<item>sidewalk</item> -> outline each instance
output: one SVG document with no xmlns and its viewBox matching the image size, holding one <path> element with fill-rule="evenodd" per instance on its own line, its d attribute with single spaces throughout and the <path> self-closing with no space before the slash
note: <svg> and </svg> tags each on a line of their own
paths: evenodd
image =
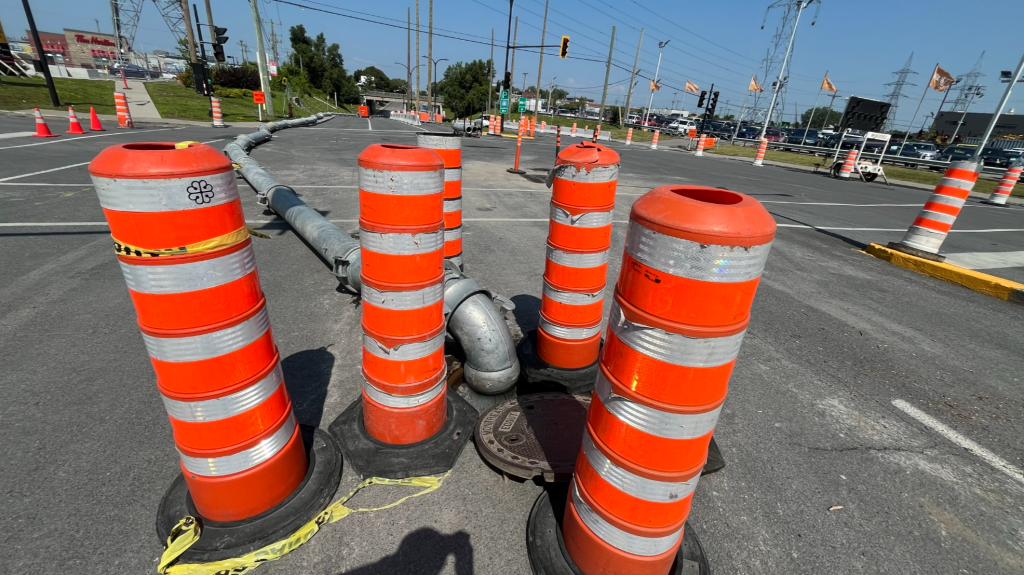
<svg viewBox="0 0 1024 575">
<path fill-rule="evenodd" d="M 161 119 L 161 116 L 149 95 L 144 82 L 137 80 L 127 79 L 128 89 L 124 90 L 124 82 L 117 78 L 114 83 L 114 92 L 123 92 L 126 96 L 130 114 L 133 121 L 141 121 L 157 119 Z"/>
</svg>

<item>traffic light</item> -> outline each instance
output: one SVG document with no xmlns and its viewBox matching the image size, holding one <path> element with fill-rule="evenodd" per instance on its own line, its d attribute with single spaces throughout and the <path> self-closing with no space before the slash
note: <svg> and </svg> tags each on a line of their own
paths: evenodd
<svg viewBox="0 0 1024 575">
<path fill-rule="evenodd" d="M 224 46 L 229 38 L 225 35 L 228 28 L 213 26 L 213 38 L 212 45 L 216 62 L 225 62 L 226 60 L 224 50 Z"/>
<path fill-rule="evenodd" d="M 712 92 L 710 95 L 708 104 L 706 110 L 706 115 L 711 119 L 714 115 L 719 95 L 719 92 Z"/>
<path fill-rule="evenodd" d="M 701 91 L 699 95 L 698 106 L 696 107 L 701 108 L 705 106 L 705 104 L 707 95 L 707 91 Z"/>
<path fill-rule="evenodd" d="M 511 72 L 506 71 L 504 77 L 503 84 L 502 82 L 503 89 L 507 90 L 510 89 L 511 83 Z"/>
<path fill-rule="evenodd" d="M 561 38 L 561 42 L 559 54 L 559 58 L 567 58 L 568 51 L 570 38 L 568 35 L 563 35 Z"/>
</svg>

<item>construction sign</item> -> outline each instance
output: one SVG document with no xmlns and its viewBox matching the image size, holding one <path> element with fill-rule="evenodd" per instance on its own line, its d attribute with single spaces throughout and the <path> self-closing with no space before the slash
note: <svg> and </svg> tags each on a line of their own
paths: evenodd
<svg viewBox="0 0 1024 575">
<path fill-rule="evenodd" d="M 260 91 L 253 91 L 253 100 L 255 104 L 265 104 L 265 93 Z"/>
</svg>

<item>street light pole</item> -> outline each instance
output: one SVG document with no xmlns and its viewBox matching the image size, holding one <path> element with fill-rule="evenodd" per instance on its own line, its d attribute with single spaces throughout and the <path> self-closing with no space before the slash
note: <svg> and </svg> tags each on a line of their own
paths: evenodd
<svg viewBox="0 0 1024 575">
<path fill-rule="evenodd" d="M 778 96 L 783 87 L 785 74 L 785 70 L 791 56 L 792 48 L 802 12 L 813 0 L 797 0 L 797 13 L 795 21 L 784 59 L 780 68 L 778 77 L 764 123 L 761 130 L 760 138 L 764 138 L 769 123 L 770 123 Z"/>
<path fill-rule="evenodd" d="M 428 59 L 428 62 L 433 62 L 433 80 L 436 85 L 437 81 L 437 64 L 441 61 L 448 61 L 447 57 L 435 60 L 432 60 L 429 55 L 423 56 L 423 57 Z M 433 114 L 436 107 L 436 89 L 428 92 L 431 96 L 431 114 Z M 428 88 L 430 88 L 430 84 L 428 82 Z M 429 71 L 429 63 L 428 65 L 428 73 Z"/>
<path fill-rule="evenodd" d="M 510 87 L 505 88 L 504 81 L 504 74 L 508 72 L 509 57 L 512 27 L 512 13 L 514 0 L 509 0 L 509 10 L 508 25 L 506 43 L 505 61 L 502 79 L 502 90 L 509 89 L 510 91 Z M 505 113 L 500 113 L 500 105 L 501 95 L 499 90 L 499 115 L 500 121 L 498 130 L 500 135 L 503 132 L 504 128 Z"/>
<path fill-rule="evenodd" d="M 411 78 L 411 73 L 412 69 L 419 68 L 420 64 L 411 68 L 409 64 L 405 64 L 396 61 L 395 64 L 404 67 L 407 71 L 407 78 Z M 411 99 L 410 86 L 407 81 L 406 100 L 407 100 L 406 105 L 407 108 L 411 107 L 412 104 Z"/>
<path fill-rule="evenodd" d="M 657 86 L 658 75 L 660 71 L 660 64 L 662 57 L 663 49 L 671 40 L 667 40 L 663 42 L 659 42 L 659 58 L 657 63 L 656 70 L 652 83 L 649 104 L 646 110 L 644 120 L 644 126 L 646 126 L 649 119 L 651 106 L 653 105 L 653 99 Z"/>
<path fill-rule="evenodd" d="M 990 121 L 982 138 L 982 141 L 976 150 L 973 159 L 976 163 L 979 159 L 982 151 L 992 133 L 997 122 L 1011 94 L 1013 85 L 1018 81 L 1024 68 L 1024 57 L 1022 57 L 998 105 Z"/>
</svg>

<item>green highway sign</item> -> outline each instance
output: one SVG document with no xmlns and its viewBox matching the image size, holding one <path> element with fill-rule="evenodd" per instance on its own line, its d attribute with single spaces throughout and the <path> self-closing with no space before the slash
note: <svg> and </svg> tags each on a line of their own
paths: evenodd
<svg viewBox="0 0 1024 575">
<path fill-rule="evenodd" d="M 509 112 L 509 92 L 507 89 L 501 91 L 500 98 L 500 113 L 505 114 Z"/>
<path fill-rule="evenodd" d="M 518 102 L 518 112 L 522 113 L 526 111 L 526 98 L 521 96 Z"/>
</svg>

